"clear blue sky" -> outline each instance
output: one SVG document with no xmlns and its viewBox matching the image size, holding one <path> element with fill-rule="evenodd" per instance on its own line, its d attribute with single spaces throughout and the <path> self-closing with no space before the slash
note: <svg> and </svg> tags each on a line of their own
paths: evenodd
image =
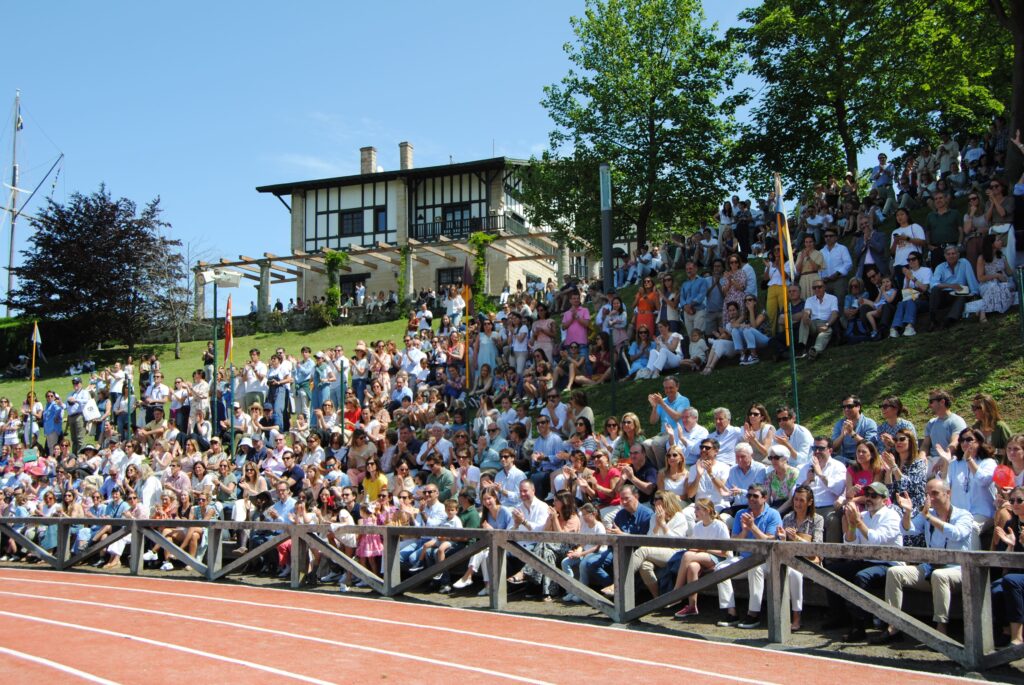
<svg viewBox="0 0 1024 685">
<path fill-rule="evenodd" d="M 569 16 L 582 14 L 583 0 L 524 0 L 512 3 L 447 0 L 440 2 L 181 2 L 165 4 L 130 2 L 79 3 L 43 1 L 10 4 L 5 11 L 4 52 L 7 58 L 0 80 L 0 174 L 9 183 L 11 106 L 16 88 L 22 90 L 24 125 L 19 145 L 23 187 L 34 187 L 60 151 L 67 155 L 53 198 L 61 202 L 74 192 L 91 193 L 103 182 L 115 197 L 126 196 L 141 204 L 158 195 L 174 235 L 211 259 L 289 252 L 289 217 L 275 197 L 254 192 L 258 185 L 359 172 L 359 147 L 373 144 L 384 169 L 398 168 L 398 142 L 413 142 L 417 167 L 501 155 L 528 157 L 544 149 L 551 124 L 539 102 L 544 85 L 558 81 L 569 66 L 561 46 L 572 38 Z M 750 0 L 709 0 L 705 12 L 723 27 L 734 25 L 739 10 L 754 3 Z M 236 312 L 256 296 L 245 280 L 236 295 Z M 7 263 L 8 223 L 4 223 L 0 243 L 3 266 Z M 295 291 L 290 285 L 276 287 L 273 294 L 287 299 Z M 30 227 L 19 223 L 19 251 Z"/>
</svg>

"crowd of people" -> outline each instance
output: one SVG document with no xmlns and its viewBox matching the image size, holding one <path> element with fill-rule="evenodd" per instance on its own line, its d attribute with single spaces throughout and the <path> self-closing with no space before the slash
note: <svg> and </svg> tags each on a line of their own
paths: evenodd
<svg viewBox="0 0 1024 685">
<path fill-rule="evenodd" d="M 615 278 L 639 285 L 631 303 L 580 280 L 505 288 L 496 313 L 471 315 L 457 287 L 420 295 L 402 340 L 358 341 L 350 355 L 342 348 L 252 351 L 233 371 L 215 367 L 212 346 L 189 377 L 165 378 L 157 356 L 131 359 L 71 380 L 71 390 L 49 389 L 41 401 L 29 393 L 20 409 L 0 398 L 2 436 L 0 512 L 5 516 L 166 519 L 162 534 L 194 556 L 210 543 L 205 529 L 180 523 L 198 519 L 330 524 L 328 542 L 378 572 L 384 547 L 381 535 L 351 533 L 354 524 L 676 536 L 706 540 L 706 548 L 675 551 L 652 544 L 633 552 L 643 589 L 654 597 L 743 558 L 716 548 L 728 538 L 819 541 L 958 549 L 1024 549 L 1019 533 L 1024 509 L 1024 436 L 1005 423 L 992 396 L 955 397 L 941 389 L 930 392 L 928 425 L 915 427 L 897 396 L 868 409 L 855 394 L 842 398 L 832 432 L 816 436 L 798 422 L 794 409 L 751 404 L 737 422 L 725 406 L 710 411 L 714 429 L 704 427 L 673 372 L 711 372 L 727 357 L 755 365 L 767 349 L 777 354 L 782 297 L 781 259 L 771 222 L 756 221 L 748 203 L 725 205 L 716 237 L 652 248 L 624 265 Z M 1010 282 L 981 264 L 1011 257 L 993 216 L 1014 207 L 998 177 L 981 186 L 984 168 L 974 165 L 965 193 L 986 194 L 984 227 L 969 211 L 959 230 L 945 217 L 956 183 L 931 188 L 923 167 L 910 167 L 895 196 L 896 174 L 881 157 L 874 190 L 847 219 L 825 220 L 837 206 L 856 200 L 833 183 L 821 186 L 822 204 L 800 217 L 796 272 L 787 278 L 794 334 L 811 358 L 823 352 L 835 332 L 847 338 L 913 335 L 918 316 L 960 318 L 966 300 L 952 285 L 984 294 Z M 825 559 L 830 569 L 899 606 L 906 587 L 932 592 L 935 626 L 945 631 L 960 569 Z M 530 551 L 592 588 L 612 594 L 613 550 L 607 546 L 536 543 Z M 582 388 L 607 381 L 616 371 L 620 378 L 662 379 L 662 390 L 623 416 L 596 417 Z M 723 626 L 759 626 L 765 571 L 760 565 L 745 573 L 749 586 L 746 611 L 739 611 L 730 581 L 717 585 Z M 399 558 L 404 572 L 424 570 L 464 547 L 465 539 L 428 536 L 403 539 Z M 1024 611 L 1024 575 L 1008 573 L 992 588 L 1010 639 L 1020 643 Z M 437 592 L 489 591 L 487 551 L 474 555 L 461 574 L 437 573 Z M 105 547 L 97 564 L 118 568 L 126 552 L 169 571 L 177 561 L 160 549 L 131 550 L 125 537 Z M 326 557 L 312 550 L 300 571 L 310 583 L 361 584 Z M 547 602 L 558 598 L 559 586 L 533 568 L 510 563 L 509 584 L 533 587 Z M 832 623 L 847 625 L 851 640 L 863 639 L 871 617 L 830 595 Z M 71 543 L 77 552 L 113 533 L 110 525 L 75 525 Z M 56 526 L 43 523 L 15 528 L 49 552 L 57 548 Z M 291 551 L 286 542 L 261 561 L 263 572 L 290 575 Z M 793 625 L 800 627 L 803 597 L 801 574 L 790 570 Z M 234 547 L 240 554 L 268 539 L 260 529 L 235 531 Z M 933 203 L 927 228 L 909 224 L 909 209 L 915 201 Z M 12 538 L 2 537 L 0 561 L 35 556 Z M 875 229 L 878 218 L 892 210 L 900 226 L 888 242 Z M 947 143 L 937 162 L 942 183 L 956 168 Z M 693 594 L 676 614 L 681 620 L 700 614 L 699 597 Z M 858 233 L 853 252 L 837 242 L 847 231 Z M 977 240 L 977 269 L 960 255 Z M 762 279 L 748 261 L 766 254 Z M 900 637 L 889 628 L 874 638 L 887 643 Z M 673 267 L 682 264 L 686 279 L 676 284 Z"/>
</svg>

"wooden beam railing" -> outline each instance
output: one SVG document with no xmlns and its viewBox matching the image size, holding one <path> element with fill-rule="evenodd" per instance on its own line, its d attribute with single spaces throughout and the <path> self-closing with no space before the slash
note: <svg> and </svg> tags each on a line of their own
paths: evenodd
<svg viewBox="0 0 1024 685">
<path fill-rule="evenodd" d="M 617 623 L 628 623 L 765 563 L 765 599 L 769 641 L 786 644 L 790 636 L 788 568 L 917 639 L 927 647 L 970 669 L 988 669 L 1024 657 L 1024 645 L 994 650 L 989 577 L 991 568 L 1024 569 L 1024 554 L 997 552 L 969 552 L 900 547 L 741 540 L 715 541 L 714 547 L 746 556 L 691 583 L 637 605 L 634 594 L 637 569 L 633 567 L 633 550 L 645 546 L 682 550 L 707 546 L 707 540 L 631 535 L 595 535 L 479 529 L 421 528 L 382 526 L 346 526 L 340 530 L 328 525 L 298 525 L 266 522 L 61 518 L 0 518 L 0 532 L 56 570 L 64 570 L 91 557 L 125 536 L 130 538 L 129 572 L 135 576 L 145 573 L 140 551 L 147 544 L 160 548 L 210 581 L 241 570 L 284 542 L 291 540 L 291 587 L 300 587 L 307 570 L 308 551 L 313 548 L 382 595 L 398 596 L 428 583 L 436 574 L 458 567 L 479 551 L 489 550 L 489 603 L 492 610 L 504 611 L 507 604 L 507 572 L 509 556 L 532 568 Z M 964 639 L 961 643 L 808 559 L 814 557 L 829 559 L 870 559 L 906 563 L 954 564 L 961 565 Z M 611 600 L 569 576 L 533 552 L 531 543 L 609 546 L 612 551 L 614 596 Z M 400 566 L 401 546 L 422 537 L 442 537 L 466 543 L 444 561 L 411 574 Z M 374 534 L 382 536 L 384 549 L 380 575 L 370 571 L 328 541 L 329 534 Z M 159 531 L 170 528 L 204 528 L 208 542 L 204 559 L 195 558 Z M 243 529 L 267 538 L 226 564 L 222 554 L 224 536 Z M 110 535 L 72 554 L 74 526 L 111 526 Z M 26 533 L 29 528 L 57 526 L 56 549 L 44 549 Z"/>
</svg>

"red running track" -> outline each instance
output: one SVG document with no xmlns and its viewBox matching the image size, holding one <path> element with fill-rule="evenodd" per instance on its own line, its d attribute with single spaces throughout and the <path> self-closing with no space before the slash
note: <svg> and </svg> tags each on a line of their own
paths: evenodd
<svg viewBox="0 0 1024 685">
<path fill-rule="evenodd" d="M 807 685 L 898 678 L 901 685 L 954 682 L 962 679 L 702 640 L 547 619 L 354 597 L 167 579 L 7 569 L 0 570 L 0 682 L 69 682 L 197 684 L 201 682 L 335 682 L 466 683 L 556 683 L 574 679 L 592 682 L 663 682 L 764 684 L 798 682 Z"/>
</svg>

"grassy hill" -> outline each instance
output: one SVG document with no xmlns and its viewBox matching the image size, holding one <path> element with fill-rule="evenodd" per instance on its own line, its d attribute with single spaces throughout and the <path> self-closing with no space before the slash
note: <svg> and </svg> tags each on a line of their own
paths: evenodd
<svg viewBox="0 0 1024 685">
<path fill-rule="evenodd" d="M 368 343 L 378 339 L 397 339 L 400 343 L 406 322 L 398 320 L 390 322 L 360 326 L 336 326 L 308 332 L 267 333 L 235 338 L 234 359 L 238 366 L 248 359 L 248 351 L 252 348 L 259 348 L 265 361 L 276 347 L 283 346 L 288 352 L 298 354 L 302 346 L 308 345 L 314 352 L 329 346 L 341 345 L 350 355 L 358 339 Z M 67 355 L 49 359 L 42 369 L 42 378 L 36 382 L 36 395 L 42 395 L 44 389 L 52 388 L 64 397 L 71 388 L 70 377 L 67 373 L 68 366 L 74 361 L 85 358 L 95 360 L 100 367 L 109 365 L 118 360 L 124 361 L 127 356 L 127 348 L 112 347 L 87 354 Z M 202 367 L 201 361 L 206 341 L 181 343 L 181 359 L 174 359 L 174 345 L 144 345 L 136 349 L 136 361 L 145 353 L 155 352 L 160 359 L 167 384 L 171 384 L 175 376 L 190 378 L 193 371 Z M 14 406 L 19 407 L 29 389 L 29 381 L 25 379 L 12 380 L 0 379 L 0 395 L 11 399 Z M 218 358 L 223 354 L 223 341 L 218 339 Z"/>
</svg>

